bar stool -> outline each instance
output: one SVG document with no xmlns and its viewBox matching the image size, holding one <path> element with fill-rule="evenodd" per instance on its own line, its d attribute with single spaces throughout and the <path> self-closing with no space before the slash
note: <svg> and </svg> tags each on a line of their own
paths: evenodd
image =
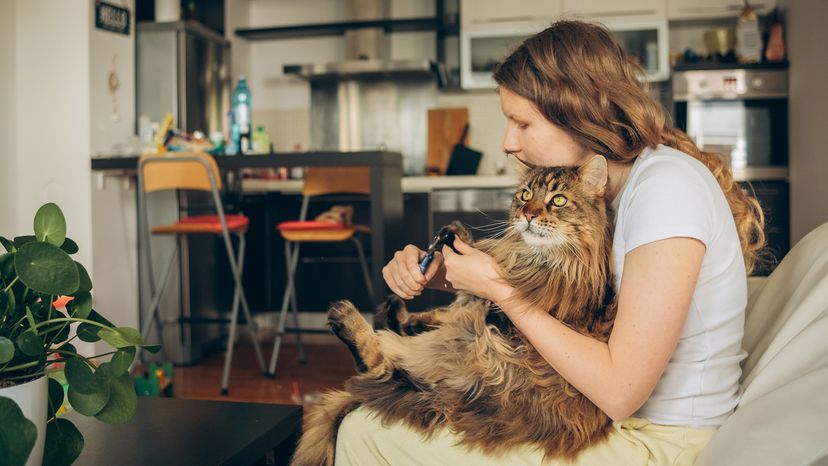
<svg viewBox="0 0 828 466">
<path fill-rule="evenodd" d="M 148 267 L 150 289 L 152 297 L 142 333 L 143 338 L 147 337 L 151 325 L 154 321 L 160 335 L 162 324 L 157 316 L 161 298 L 174 262 L 180 251 L 179 240 L 162 275 L 160 288 L 157 292 L 153 273 L 150 234 L 147 210 L 146 193 L 168 190 L 194 190 L 211 192 L 217 215 L 200 215 L 183 218 L 173 224 L 160 226 L 150 229 L 153 235 L 174 235 L 180 240 L 188 235 L 205 234 L 220 235 L 223 239 L 235 286 L 230 321 L 230 327 L 221 382 L 221 395 L 227 395 L 232 358 L 237 331 L 239 306 L 243 310 L 261 372 L 265 374 L 264 360 L 256 335 L 255 325 L 252 319 L 241 281 L 245 249 L 245 236 L 250 220 L 244 215 L 225 214 L 220 196 L 221 179 L 217 165 L 213 157 L 205 153 L 187 152 L 170 152 L 156 155 L 145 155 L 140 158 L 138 176 L 139 205 Z M 239 247 L 235 253 L 230 234 L 237 236 Z"/>
<path fill-rule="evenodd" d="M 298 312 L 295 285 L 295 273 L 297 268 L 301 243 L 311 242 L 338 242 L 351 241 L 355 246 L 368 292 L 373 297 L 373 290 L 370 275 L 361 240 L 362 235 L 370 234 L 370 228 L 363 225 L 345 225 L 328 222 L 306 221 L 310 197 L 332 194 L 357 194 L 370 195 L 371 187 L 370 169 L 365 167 L 310 167 L 306 169 L 302 191 L 303 197 L 299 220 L 279 223 L 276 229 L 285 241 L 285 254 L 287 277 L 268 373 L 272 377 L 275 373 L 278 355 L 285 328 L 288 308 L 290 308 L 294 326 L 297 330 L 296 335 L 297 348 L 300 362 L 305 362 L 305 355 L 299 331 Z"/>
</svg>

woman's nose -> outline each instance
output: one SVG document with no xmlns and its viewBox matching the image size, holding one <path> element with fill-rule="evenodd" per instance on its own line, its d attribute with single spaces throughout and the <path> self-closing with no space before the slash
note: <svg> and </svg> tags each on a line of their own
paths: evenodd
<svg viewBox="0 0 828 466">
<path fill-rule="evenodd" d="M 512 130 L 508 125 L 504 135 L 503 148 L 504 152 L 511 153 L 516 153 L 520 152 L 520 146 L 518 143 L 517 139 L 514 135 Z"/>
</svg>

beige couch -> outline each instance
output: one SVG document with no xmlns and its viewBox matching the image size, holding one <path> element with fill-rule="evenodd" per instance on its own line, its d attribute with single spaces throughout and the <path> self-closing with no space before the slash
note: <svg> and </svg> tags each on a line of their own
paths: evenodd
<svg viewBox="0 0 828 466">
<path fill-rule="evenodd" d="M 742 386 L 744 394 L 736 411 L 719 430 L 697 460 L 697 466 L 721 465 L 736 466 L 828 464 L 828 222 L 810 233 L 795 246 L 768 278 L 750 278 L 744 347 L 750 354 L 743 364 Z"/>
</svg>

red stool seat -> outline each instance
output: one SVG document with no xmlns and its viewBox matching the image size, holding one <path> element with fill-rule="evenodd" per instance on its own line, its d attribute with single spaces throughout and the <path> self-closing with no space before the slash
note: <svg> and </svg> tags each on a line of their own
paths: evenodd
<svg viewBox="0 0 828 466">
<path fill-rule="evenodd" d="M 293 231 L 302 230 L 306 231 L 311 230 L 337 230 L 346 228 L 344 224 L 340 223 L 319 221 L 287 221 L 279 223 L 276 227 L 277 230 L 282 231 Z"/>
<path fill-rule="evenodd" d="M 221 224 L 218 215 L 199 215 L 184 218 L 173 224 L 154 228 L 152 232 L 156 234 L 221 234 Z M 239 214 L 227 214 L 225 217 L 227 224 L 228 230 L 232 232 L 246 231 L 249 225 L 249 217 Z"/>
</svg>

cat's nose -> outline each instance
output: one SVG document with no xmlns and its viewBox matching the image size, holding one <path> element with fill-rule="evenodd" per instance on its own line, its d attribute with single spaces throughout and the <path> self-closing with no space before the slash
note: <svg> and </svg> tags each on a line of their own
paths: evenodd
<svg viewBox="0 0 828 466">
<path fill-rule="evenodd" d="M 537 214 L 530 212 L 526 212 L 524 215 L 527 220 L 527 223 L 531 223 L 531 221 L 535 218 L 537 218 Z"/>
</svg>

